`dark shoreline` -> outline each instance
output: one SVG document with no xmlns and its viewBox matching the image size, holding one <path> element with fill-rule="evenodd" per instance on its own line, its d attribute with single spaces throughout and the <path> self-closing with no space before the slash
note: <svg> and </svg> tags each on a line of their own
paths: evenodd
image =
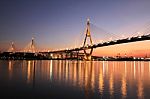
<svg viewBox="0 0 150 99">
<path fill-rule="evenodd" d="M 5 53 L 0 53 L 0 60 L 70 60 L 74 61 L 72 60 L 79 61 L 85 61 L 84 56 L 85 55 L 81 55 L 78 57 L 79 56 L 74 57 L 70 56 L 71 57 L 53 57 L 48 54 L 34 53 L 18 53 L 4 52 Z M 115 57 L 109 57 L 95 56 L 91 56 L 91 60 L 89 61 L 150 61 L 150 58 L 132 57 L 134 56 L 126 57 L 117 56 Z"/>
</svg>

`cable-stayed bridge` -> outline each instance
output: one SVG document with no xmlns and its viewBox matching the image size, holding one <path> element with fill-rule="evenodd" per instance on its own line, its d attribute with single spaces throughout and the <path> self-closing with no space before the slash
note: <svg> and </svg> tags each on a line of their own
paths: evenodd
<svg viewBox="0 0 150 99">
<path fill-rule="evenodd" d="M 35 44 L 34 38 L 32 38 L 31 42 L 22 50 L 17 52 L 15 51 L 15 47 L 13 41 L 11 45 L 11 46 L 7 52 L 12 53 L 14 53 L 16 58 L 19 57 L 24 59 L 24 56 L 29 57 L 32 59 L 32 57 L 43 59 L 44 56 L 44 59 L 74 59 L 91 60 L 92 58 L 92 54 L 94 49 L 97 48 L 107 46 L 119 44 L 134 42 L 148 40 L 150 40 L 150 34 L 141 35 L 141 34 L 137 36 L 134 36 L 126 38 L 111 40 L 94 44 L 92 38 L 90 28 L 90 21 L 88 18 L 87 23 L 83 45 L 81 47 L 69 48 L 64 49 L 60 50 L 44 51 L 38 51 Z M 146 27 L 146 34 L 150 28 Z M 9 55 L 8 55 L 7 57 L 13 57 Z"/>
</svg>

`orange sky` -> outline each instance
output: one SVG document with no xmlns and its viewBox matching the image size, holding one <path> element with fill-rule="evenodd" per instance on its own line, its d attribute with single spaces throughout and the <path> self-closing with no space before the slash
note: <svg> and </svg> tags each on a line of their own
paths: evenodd
<svg viewBox="0 0 150 99">
<path fill-rule="evenodd" d="M 150 41 L 142 41 L 138 42 L 130 43 L 122 44 L 114 45 L 100 48 L 94 49 L 93 55 L 100 56 L 116 56 L 118 52 L 119 53 L 120 53 L 121 56 L 124 56 L 126 52 L 127 57 L 128 56 L 146 56 L 144 55 L 148 54 L 146 55 L 150 57 L 150 48 L 149 44 L 150 46 Z"/>
</svg>

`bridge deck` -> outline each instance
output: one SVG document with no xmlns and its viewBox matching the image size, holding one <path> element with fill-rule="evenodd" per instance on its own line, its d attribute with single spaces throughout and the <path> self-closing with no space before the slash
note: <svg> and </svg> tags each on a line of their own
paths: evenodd
<svg viewBox="0 0 150 99">
<path fill-rule="evenodd" d="M 77 48 L 69 49 L 61 50 L 46 52 L 49 53 L 63 53 L 61 52 L 69 53 L 74 51 L 78 51 L 86 49 L 96 48 L 101 47 L 113 45 L 126 43 L 135 42 L 139 41 L 150 40 L 150 34 L 146 35 L 145 35 L 134 37 L 124 39 L 120 39 L 112 41 L 109 41 L 101 43 L 95 44 L 91 46 L 89 46 Z"/>
</svg>

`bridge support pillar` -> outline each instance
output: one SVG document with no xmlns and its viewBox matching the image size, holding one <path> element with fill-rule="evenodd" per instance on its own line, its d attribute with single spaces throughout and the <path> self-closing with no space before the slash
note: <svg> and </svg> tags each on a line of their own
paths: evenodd
<svg viewBox="0 0 150 99">
<path fill-rule="evenodd" d="M 92 59 L 90 54 L 84 56 L 84 60 L 90 61 Z"/>
<path fill-rule="evenodd" d="M 90 41 L 90 44 L 91 45 L 93 45 L 90 31 L 90 23 L 88 18 L 87 23 L 86 34 L 83 45 L 84 50 L 83 48 L 84 52 L 85 56 L 84 55 L 84 60 L 91 60 L 92 52 L 93 52 L 93 48 L 90 47 L 92 46 L 89 46 L 89 44 L 86 44 L 88 37 Z M 85 51 L 88 49 L 90 49 L 90 52 L 88 53 Z"/>
</svg>

